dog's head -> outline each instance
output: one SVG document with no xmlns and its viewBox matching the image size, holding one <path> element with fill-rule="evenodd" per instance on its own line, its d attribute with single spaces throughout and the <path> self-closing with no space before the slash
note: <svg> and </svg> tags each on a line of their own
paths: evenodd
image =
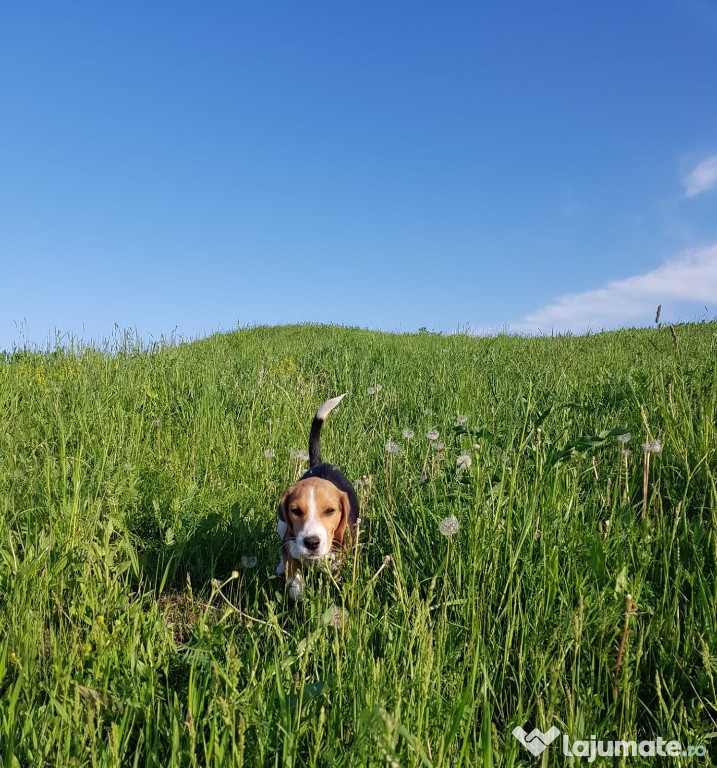
<svg viewBox="0 0 717 768">
<path fill-rule="evenodd" d="M 339 489 L 330 481 L 313 477 L 298 481 L 284 493 L 278 507 L 279 527 L 281 532 L 281 522 L 286 526 L 282 534 L 283 541 L 287 544 L 290 556 L 298 560 L 314 559 L 329 555 L 334 544 L 342 546 L 349 515 L 350 502 L 347 494 Z"/>
</svg>

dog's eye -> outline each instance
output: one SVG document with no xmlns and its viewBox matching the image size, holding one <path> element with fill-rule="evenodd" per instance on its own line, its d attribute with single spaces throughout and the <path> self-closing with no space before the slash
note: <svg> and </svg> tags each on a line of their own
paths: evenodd
<svg viewBox="0 0 717 768">
<path fill-rule="evenodd" d="M 335 511 L 333 508 L 329 508 L 325 510 L 324 514 L 327 516 L 333 515 Z"/>
<path fill-rule="evenodd" d="M 291 514 L 292 514 L 298 517 L 301 517 L 303 513 L 301 509 L 299 508 L 293 508 L 290 510 Z"/>
</svg>

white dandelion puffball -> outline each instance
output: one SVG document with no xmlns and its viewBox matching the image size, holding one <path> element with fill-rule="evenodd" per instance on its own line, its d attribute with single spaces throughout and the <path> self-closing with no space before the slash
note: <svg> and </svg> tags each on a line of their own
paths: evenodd
<svg viewBox="0 0 717 768">
<path fill-rule="evenodd" d="M 245 568 L 252 568 L 256 566 L 257 562 L 257 558 L 254 556 L 243 556 L 241 559 L 241 565 Z"/>
<path fill-rule="evenodd" d="M 431 447 L 437 451 L 440 452 L 444 450 L 446 445 L 442 442 L 433 441 L 432 443 L 431 441 Z"/>
<path fill-rule="evenodd" d="M 402 433 L 402 437 L 405 439 L 409 439 L 413 438 L 415 434 L 413 430 L 408 429 L 404 429 Z"/>
<path fill-rule="evenodd" d="M 627 433 L 620 435 L 617 437 L 618 441 L 624 444 L 628 443 L 629 442 L 631 438 L 631 434 L 630 433 Z"/>
<path fill-rule="evenodd" d="M 376 393 L 376 391 L 375 387 L 368 387 L 366 391 L 367 394 L 372 395 Z"/>
<path fill-rule="evenodd" d="M 472 464 L 472 460 L 469 454 L 465 453 L 457 457 L 456 461 L 457 469 L 462 472 L 466 471 L 470 468 Z"/>
<path fill-rule="evenodd" d="M 336 605 L 332 605 L 327 609 L 323 615 L 323 622 L 325 625 L 340 629 L 344 627 L 348 622 L 348 612 Z"/>
<path fill-rule="evenodd" d="M 467 421 L 467 416 L 463 415 L 458 415 L 456 421 L 456 426 L 460 426 L 464 425 Z"/>
<path fill-rule="evenodd" d="M 442 519 L 439 524 L 439 531 L 442 535 L 447 537 L 456 534 L 460 528 L 460 524 L 458 520 L 455 516 L 449 516 L 449 517 Z"/>
<path fill-rule="evenodd" d="M 439 437 L 439 431 L 434 429 L 430 430 L 426 433 L 426 435 L 427 439 L 433 441 L 437 440 Z"/>
<path fill-rule="evenodd" d="M 309 453 L 305 450 L 291 449 L 290 456 L 292 459 L 296 459 L 300 461 L 305 462 L 309 460 Z"/>
<path fill-rule="evenodd" d="M 275 451 L 271 449 L 266 449 L 264 452 L 264 457 L 268 459 L 271 459 L 275 457 Z"/>
<path fill-rule="evenodd" d="M 386 453 L 393 454 L 397 455 L 401 453 L 401 449 L 399 445 L 389 439 L 386 444 Z"/>
<path fill-rule="evenodd" d="M 643 450 L 647 453 L 654 454 L 659 453 L 662 449 L 662 444 L 659 439 L 652 442 L 647 442 L 643 444 Z"/>
</svg>

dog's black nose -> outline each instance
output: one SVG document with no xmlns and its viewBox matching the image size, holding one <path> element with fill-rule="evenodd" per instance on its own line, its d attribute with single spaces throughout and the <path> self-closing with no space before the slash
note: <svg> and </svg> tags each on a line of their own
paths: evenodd
<svg viewBox="0 0 717 768">
<path fill-rule="evenodd" d="M 311 551 L 315 550 L 319 547 L 320 540 L 319 536 L 312 536 L 304 538 L 304 543 L 305 547 Z"/>
</svg>

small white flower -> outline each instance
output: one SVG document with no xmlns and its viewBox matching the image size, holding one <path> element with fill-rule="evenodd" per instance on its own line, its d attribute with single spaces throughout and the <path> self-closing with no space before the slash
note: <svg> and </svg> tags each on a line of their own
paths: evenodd
<svg viewBox="0 0 717 768">
<path fill-rule="evenodd" d="M 476 443 L 472 445 L 473 449 L 473 450 L 477 451 L 480 450 L 480 444 Z"/>
<path fill-rule="evenodd" d="M 449 517 L 442 519 L 439 524 L 439 531 L 442 535 L 447 537 L 456 534 L 460 528 L 460 524 L 455 516 L 449 516 Z"/>
<path fill-rule="evenodd" d="M 366 391 L 368 393 L 366 394 L 372 395 L 376 393 L 376 391 L 375 387 L 368 387 Z"/>
<path fill-rule="evenodd" d="M 463 415 L 459 415 L 457 416 L 456 425 L 459 426 L 464 425 L 467 421 L 467 416 Z"/>
<path fill-rule="evenodd" d="M 296 459 L 300 461 L 305 462 L 309 460 L 309 455 L 308 451 L 304 450 L 298 450 L 292 448 L 290 451 L 290 456 L 292 459 Z"/>
<path fill-rule="evenodd" d="M 264 452 L 264 457 L 268 459 L 271 459 L 275 457 L 275 451 L 271 449 L 266 449 Z"/>
<path fill-rule="evenodd" d="M 245 568 L 252 568 L 256 566 L 257 562 L 257 558 L 254 556 L 243 556 L 241 559 L 241 565 Z"/>
<path fill-rule="evenodd" d="M 409 429 L 404 429 L 402 433 L 402 437 L 405 439 L 410 439 L 414 437 L 414 431 Z"/>
<path fill-rule="evenodd" d="M 433 430 L 429 430 L 426 434 L 427 439 L 431 441 L 435 441 L 439 438 L 439 434 L 438 430 L 432 429 Z"/>
<path fill-rule="evenodd" d="M 652 442 L 647 442 L 643 444 L 643 449 L 645 453 L 655 454 L 658 453 L 662 450 L 662 442 L 658 439 Z"/>
<path fill-rule="evenodd" d="M 401 449 L 399 445 L 394 442 L 390 439 L 386 442 L 386 453 L 398 455 L 401 453 Z"/>
<path fill-rule="evenodd" d="M 472 464 L 472 460 L 469 454 L 463 453 L 456 459 L 457 470 L 461 472 L 466 471 L 470 468 Z"/>
<path fill-rule="evenodd" d="M 624 444 L 628 443 L 629 442 L 631 438 L 631 434 L 630 433 L 627 433 L 620 435 L 617 437 L 618 441 Z"/>
</svg>

